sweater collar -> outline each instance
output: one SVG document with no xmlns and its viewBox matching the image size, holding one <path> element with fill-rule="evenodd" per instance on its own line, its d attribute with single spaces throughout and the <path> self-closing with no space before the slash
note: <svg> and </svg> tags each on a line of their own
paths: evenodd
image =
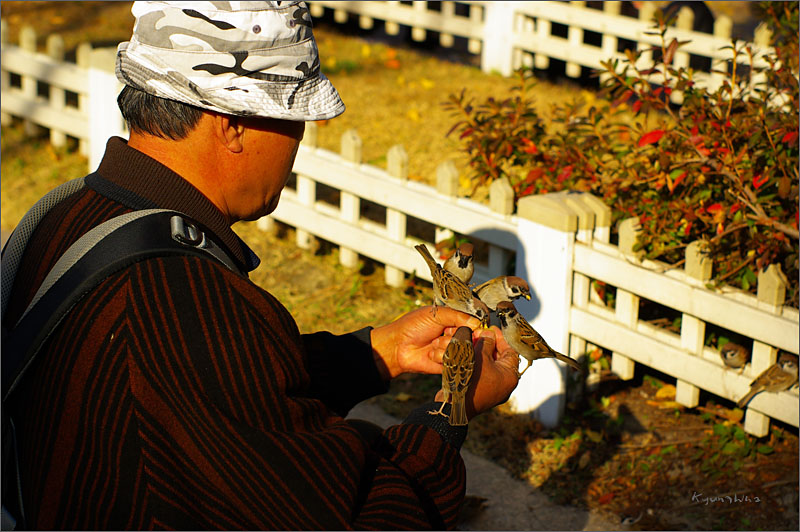
<svg viewBox="0 0 800 532">
<path fill-rule="evenodd" d="M 142 209 L 153 205 L 159 208 L 175 210 L 183 213 L 207 228 L 217 236 L 243 269 L 248 272 L 254 270 L 260 262 L 259 258 L 231 228 L 222 212 L 199 190 L 179 175 L 149 156 L 129 146 L 125 140 L 119 137 L 112 137 L 107 141 L 106 151 L 97 172 L 104 179 L 119 187 L 130 194 L 123 194 L 128 201 L 122 200 L 129 208 Z M 137 201 L 130 198 L 136 198 L 144 201 Z"/>
</svg>

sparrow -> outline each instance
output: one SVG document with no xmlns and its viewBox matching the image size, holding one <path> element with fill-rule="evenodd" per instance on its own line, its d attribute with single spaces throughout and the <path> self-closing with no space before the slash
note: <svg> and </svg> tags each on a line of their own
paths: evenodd
<svg viewBox="0 0 800 532">
<path fill-rule="evenodd" d="M 450 272 L 467 285 L 472 277 L 474 272 L 473 255 L 474 246 L 470 243 L 463 243 L 456 250 L 453 255 L 446 260 L 443 267 L 445 270 Z"/>
<path fill-rule="evenodd" d="M 530 290 L 526 281 L 520 277 L 512 276 L 500 276 L 486 282 L 478 286 L 474 291 L 480 300 L 488 306 L 492 311 L 496 310 L 497 304 L 501 301 L 511 301 L 523 297 L 530 301 Z"/>
<path fill-rule="evenodd" d="M 737 407 L 742 408 L 757 394 L 763 391 L 774 392 L 786 390 L 798 382 L 798 362 L 797 357 L 792 357 L 784 357 L 769 367 L 757 377 L 751 384 L 749 392 L 737 402 Z"/>
<path fill-rule="evenodd" d="M 415 247 L 427 264 L 430 270 L 433 282 L 434 302 L 434 313 L 437 306 L 445 306 L 471 315 L 479 319 L 484 326 L 488 325 L 490 312 L 487 306 L 476 297 L 467 285 L 452 273 L 446 270 L 436 262 L 425 245 L 420 244 Z"/>
<path fill-rule="evenodd" d="M 508 343 L 517 353 L 529 361 L 526 367 L 520 374 L 520 378 L 531 365 L 534 360 L 545 358 L 555 358 L 568 364 L 575 370 L 580 370 L 580 365 L 573 359 L 555 351 L 548 345 L 542 337 L 517 311 L 512 302 L 502 301 L 497 304 L 496 312 L 499 319 L 504 337 Z"/>
<path fill-rule="evenodd" d="M 734 368 L 744 368 L 745 364 L 750 360 L 751 355 L 749 350 L 742 345 L 732 342 L 728 342 L 719 349 L 720 356 L 723 362 L 727 367 Z"/>
<path fill-rule="evenodd" d="M 448 423 L 453 426 L 460 426 L 467 425 L 468 421 L 466 413 L 465 396 L 473 372 L 475 359 L 474 348 L 472 341 L 472 330 L 465 326 L 461 326 L 455 332 L 443 355 L 442 380 L 442 389 L 444 393 L 443 403 L 438 411 L 429 411 L 428 414 L 439 415 L 445 415 L 443 411 L 445 404 L 451 399 L 452 405 Z"/>
</svg>

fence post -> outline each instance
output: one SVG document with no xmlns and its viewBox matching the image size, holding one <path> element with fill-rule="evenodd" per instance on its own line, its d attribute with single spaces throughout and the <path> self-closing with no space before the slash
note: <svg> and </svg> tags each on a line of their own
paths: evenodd
<svg viewBox="0 0 800 532">
<path fill-rule="evenodd" d="M 519 243 L 516 254 L 516 275 L 527 280 L 531 288 L 531 301 L 518 300 L 514 304 L 518 310 L 545 339 L 552 348 L 562 353 L 569 353 L 569 312 L 572 295 L 572 266 L 578 217 L 562 196 L 546 194 L 526 197 L 519 200 L 517 206 Z M 533 362 L 537 367 L 526 373 L 519 385 L 512 394 L 512 408 L 521 413 L 531 413 L 546 426 L 551 427 L 557 425 L 563 413 L 566 401 L 566 388 L 565 367 L 554 359 L 546 359 Z M 527 365 L 527 361 L 521 358 L 521 363 Z"/>
<path fill-rule="evenodd" d="M 759 271 L 758 278 L 757 298 L 761 306 L 767 308 L 776 314 L 780 314 L 785 300 L 785 293 L 788 280 L 779 265 L 773 264 L 764 270 Z M 751 356 L 751 371 L 754 378 L 777 361 L 777 349 L 769 345 L 758 341 L 754 341 Z M 769 417 L 748 407 L 745 414 L 744 427 L 745 431 L 758 437 L 762 437 L 768 434 L 770 421 Z"/>
<path fill-rule="evenodd" d="M 92 47 L 90 43 L 84 42 L 77 47 L 76 52 L 76 65 L 84 69 L 88 72 L 91 66 L 91 59 Z M 78 93 L 78 110 L 86 116 L 89 114 L 89 103 L 90 101 L 88 93 Z M 79 153 L 89 159 L 90 154 L 90 140 L 88 137 L 79 139 Z"/>
<path fill-rule="evenodd" d="M 454 198 L 457 196 L 459 183 L 459 172 L 453 160 L 447 160 L 438 165 L 436 172 L 436 191 L 443 195 Z M 437 226 L 435 230 L 434 243 L 451 238 L 455 235 L 452 230 L 442 227 Z"/>
<path fill-rule="evenodd" d="M 402 145 L 394 145 L 389 150 L 387 154 L 387 172 L 393 177 L 405 181 L 408 179 L 408 156 Z M 387 235 L 392 241 L 404 243 L 407 235 L 407 218 L 406 214 L 395 209 L 387 208 L 386 219 Z M 403 285 L 405 278 L 404 272 L 400 269 L 387 264 L 385 267 L 385 281 L 389 286 L 398 287 Z"/>
<path fill-rule="evenodd" d="M 638 321 L 639 297 L 630 292 L 618 288 L 616 293 L 615 316 L 616 320 L 628 327 L 633 328 Z M 642 251 L 633 251 L 637 238 L 641 230 L 638 217 L 624 219 L 619 225 L 619 239 L 618 246 L 621 253 L 638 259 L 641 255 Z M 612 352 L 612 360 L 611 369 L 621 380 L 629 380 L 633 378 L 635 369 L 635 362 L 631 359 L 618 352 Z"/>
<path fill-rule="evenodd" d="M 441 4 L 441 16 L 442 20 L 451 20 L 455 15 L 455 4 L 451 1 L 443 1 Z M 442 47 L 449 48 L 454 45 L 454 37 L 451 33 L 440 32 L 439 37 L 439 43 Z"/>
<path fill-rule="evenodd" d="M 341 140 L 341 154 L 344 159 L 355 165 L 360 165 L 362 161 L 362 141 L 355 129 L 350 129 L 343 134 Z M 343 220 L 351 224 L 356 224 L 360 217 L 360 198 L 354 194 L 348 192 L 342 191 L 340 195 L 340 215 Z M 358 267 L 358 253 L 351 249 L 345 248 L 340 246 L 339 255 L 339 260 L 342 265 L 351 268 Z"/>
<path fill-rule="evenodd" d="M 515 13 L 513 4 L 509 2 L 488 2 L 484 4 L 485 14 L 483 25 L 483 44 L 481 52 L 481 67 L 483 72 L 488 73 L 496 71 L 505 76 L 510 76 L 513 71 L 512 59 L 513 45 L 513 26 Z"/>
<path fill-rule="evenodd" d="M 0 41 L 3 46 L 7 44 L 9 39 L 9 33 L 8 24 L 5 19 L 0 19 Z M 10 73 L 3 69 L 0 78 L 0 93 L 5 92 L 10 86 Z M 6 112 L 2 112 L 0 115 L 0 125 L 5 126 L 10 126 L 13 122 L 12 116 Z"/>
<path fill-rule="evenodd" d="M 507 216 L 513 215 L 514 207 L 514 191 L 506 177 L 503 177 L 494 181 L 489 187 L 490 203 L 490 207 L 493 212 Z M 509 257 L 509 252 L 504 248 L 498 246 L 490 245 L 488 256 L 488 267 L 489 279 L 506 274 L 506 267 Z"/>
<path fill-rule="evenodd" d="M 125 128 L 123 119 L 116 103 L 116 99 L 121 89 L 121 85 L 115 75 L 116 48 L 100 48 L 91 51 L 90 66 L 88 73 L 89 81 L 88 110 L 89 152 L 89 170 L 92 171 L 98 167 L 104 153 L 108 139 L 113 136 L 125 136 Z"/>
<path fill-rule="evenodd" d="M 47 37 L 46 46 L 47 55 L 52 59 L 61 62 L 64 60 L 64 49 L 65 47 L 63 38 L 59 35 L 54 34 Z M 65 106 L 65 90 L 51 84 L 49 90 L 50 107 L 57 110 L 63 110 Z M 62 131 L 51 128 L 50 133 L 50 142 L 55 147 L 61 147 L 66 145 L 66 134 Z"/>
<path fill-rule="evenodd" d="M 576 52 L 580 51 L 583 45 L 583 30 L 584 29 L 570 25 L 568 27 L 568 46 Z M 581 65 L 574 62 L 567 62 L 565 66 L 565 72 L 568 77 L 576 78 L 580 76 L 581 72 Z M 581 8 L 585 8 L 587 2 L 583 1 L 574 1 L 570 2 L 570 7 Z M 584 16 L 592 16 L 587 14 Z"/>
<path fill-rule="evenodd" d="M 25 26 L 20 30 L 19 37 L 19 44 L 21 49 L 34 54 L 37 52 L 36 41 L 37 37 L 34 28 L 30 26 Z M 29 76 L 21 76 L 21 89 L 24 96 L 28 101 L 35 102 L 38 98 L 38 91 L 36 78 Z M 34 137 L 42 134 L 44 128 L 25 118 L 23 122 L 25 135 L 29 137 Z"/>
<path fill-rule="evenodd" d="M 689 244 L 685 251 L 685 273 L 691 277 L 703 281 L 710 280 L 712 273 L 712 262 L 708 255 L 708 245 L 706 241 L 698 240 Z M 683 312 L 681 322 L 681 346 L 689 353 L 694 356 L 701 356 L 704 348 L 706 323 L 696 317 Z M 699 388 L 685 381 L 678 380 L 676 384 L 676 401 L 690 408 L 697 406 L 699 399 Z"/>
<path fill-rule="evenodd" d="M 708 91 L 715 91 L 722 83 L 725 77 L 721 72 L 727 72 L 727 59 L 712 59 L 712 65 L 707 84 Z M 730 40 L 732 32 L 732 19 L 725 15 L 721 15 L 714 22 L 713 34 L 715 38 L 720 39 Z"/>
</svg>

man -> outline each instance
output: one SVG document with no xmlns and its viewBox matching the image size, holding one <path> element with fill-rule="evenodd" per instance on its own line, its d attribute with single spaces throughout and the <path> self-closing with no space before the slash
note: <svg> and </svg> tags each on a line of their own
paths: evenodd
<svg viewBox="0 0 800 532">
<path fill-rule="evenodd" d="M 382 431 L 369 423 L 342 419 L 355 403 L 387 390 L 390 379 L 404 372 L 440 373 L 443 352 L 457 326 L 469 326 L 477 343 L 476 373 L 468 400 L 469 418 L 506 400 L 517 383 L 517 357 L 496 330 L 481 331 L 477 319 L 448 309 L 414 311 L 387 325 L 338 336 L 323 332 L 302 336 L 285 307 L 246 278 L 259 260 L 229 227 L 236 221 L 257 219 L 275 208 L 290 172 L 306 120 L 328 119 L 342 113 L 345 105 L 321 72 L 308 11 L 302 2 L 135 2 L 133 39 L 118 48 L 117 75 L 126 86 L 117 100 L 131 132 L 129 141 L 111 138 L 98 171 L 86 177 L 87 186 L 58 204 L 38 225 L 26 248 L 4 320 L 13 326 L 49 270 L 68 247 L 91 228 L 121 213 L 155 207 L 182 211 L 233 258 L 241 274 L 214 261 L 187 255 L 146 259 L 108 277 L 65 316 L 12 396 L 9 409 L 16 423 L 24 507 L 29 527 L 48 529 L 247 529 L 452 528 L 465 490 L 465 470 L 458 452 L 467 428 L 451 427 L 444 417 L 427 413 L 441 404 L 421 405 L 405 422 Z"/>
</svg>

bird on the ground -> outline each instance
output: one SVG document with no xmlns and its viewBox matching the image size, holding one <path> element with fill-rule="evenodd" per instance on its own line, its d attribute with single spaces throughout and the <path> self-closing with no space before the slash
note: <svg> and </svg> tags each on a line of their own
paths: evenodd
<svg viewBox="0 0 800 532">
<path fill-rule="evenodd" d="M 480 300 L 484 303 L 492 310 L 496 310 L 497 304 L 502 301 L 506 301 L 510 302 L 522 297 L 530 301 L 530 291 L 528 283 L 522 278 L 514 276 L 499 276 L 484 283 L 475 288 L 474 291 Z"/>
<path fill-rule="evenodd" d="M 737 407 L 742 408 L 757 394 L 763 391 L 774 392 L 786 390 L 798 382 L 798 358 L 795 356 L 787 355 L 780 359 L 761 373 L 751 384 L 749 392 L 737 402 Z"/>
<path fill-rule="evenodd" d="M 571 358 L 553 350 L 542 337 L 516 309 L 511 302 L 502 301 L 497 304 L 496 312 L 499 319 L 504 337 L 508 343 L 517 353 L 528 361 L 526 368 L 520 373 L 520 378 L 535 360 L 546 358 L 554 358 L 566 363 L 575 370 L 580 370 L 580 364 Z"/>
<path fill-rule="evenodd" d="M 434 302 L 434 313 L 437 306 L 446 306 L 455 310 L 467 313 L 479 319 L 484 326 L 488 325 L 490 311 L 486 305 L 475 296 L 467 285 L 452 273 L 447 271 L 434 259 L 425 245 L 421 244 L 414 247 L 422 256 L 429 268 L 433 282 Z"/>
<path fill-rule="evenodd" d="M 743 368 L 750 359 L 751 355 L 750 351 L 742 345 L 732 342 L 728 342 L 719 349 L 720 356 L 724 364 L 728 367 L 736 369 Z"/>
<path fill-rule="evenodd" d="M 457 329 L 445 350 L 442 363 L 442 389 L 444 393 L 443 403 L 439 410 L 429 411 L 432 415 L 447 415 L 442 411 L 449 400 L 452 404 L 449 419 L 450 425 L 455 426 L 467 425 L 468 421 L 466 411 L 465 397 L 473 372 L 475 360 L 474 347 L 472 341 L 472 330 L 465 326 L 461 326 Z"/>
<path fill-rule="evenodd" d="M 474 248 L 472 244 L 467 242 L 460 245 L 455 251 L 444 263 L 443 268 L 447 271 L 451 272 L 463 282 L 468 285 L 474 273 L 474 259 L 473 254 Z"/>
</svg>

